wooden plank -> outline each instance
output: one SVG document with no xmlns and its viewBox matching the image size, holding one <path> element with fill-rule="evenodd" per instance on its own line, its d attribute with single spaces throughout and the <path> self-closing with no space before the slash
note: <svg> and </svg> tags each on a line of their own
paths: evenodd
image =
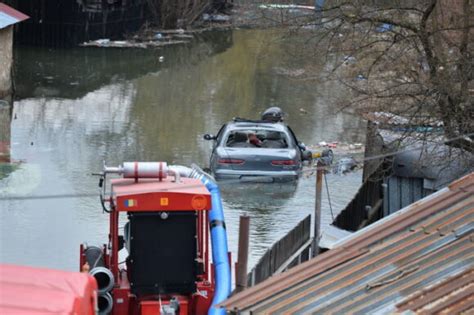
<svg viewBox="0 0 474 315">
<path fill-rule="evenodd" d="M 311 218 L 309 214 L 306 218 L 299 222 L 297 226 L 284 237 L 274 244 L 262 257 L 247 277 L 249 285 L 254 285 L 259 283 L 271 276 L 284 264 L 286 263 L 288 259 L 294 255 L 294 253 L 300 250 L 302 246 L 306 244 L 310 238 Z"/>
</svg>

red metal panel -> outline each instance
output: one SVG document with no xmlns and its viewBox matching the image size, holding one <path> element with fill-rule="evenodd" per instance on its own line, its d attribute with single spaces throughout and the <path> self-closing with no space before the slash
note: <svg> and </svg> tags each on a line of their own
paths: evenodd
<svg viewBox="0 0 474 315">
<path fill-rule="evenodd" d="M 158 301 L 143 301 L 141 302 L 140 303 L 140 314 L 143 315 L 160 315 L 161 313 L 160 309 L 160 305 Z"/>
<path fill-rule="evenodd" d="M 197 293 L 193 297 L 193 304 L 194 314 L 207 314 L 214 296 L 214 285 L 207 281 L 197 283 Z"/>
<path fill-rule="evenodd" d="M 117 315 L 123 315 L 134 314 L 132 309 L 131 311 L 132 300 L 133 301 L 135 300 L 134 296 L 131 296 L 130 293 L 129 288 L 121 287 L 121 288 L 113 290 L 113 295 L 114 303 L 113 307 L 112 314 Z"/>
<path fill-rule="evenodd" d="M 178 184 L 171 179 L 156 180 L 142 179 L 136 183 L 130 179 L 120 179 L 112 181 L 112 193 L 114 197 L 115 206 L 118 211 L 175 211 L 198 210 L 207 210 L 211 209 L 211 199 L 209 191 L 206 188 L 198 179 L 182 178 Z"/>
</svg>

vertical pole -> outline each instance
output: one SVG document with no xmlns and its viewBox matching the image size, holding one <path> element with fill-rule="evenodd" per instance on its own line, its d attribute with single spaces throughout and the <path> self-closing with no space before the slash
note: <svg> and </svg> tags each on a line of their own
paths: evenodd
<svg viewBox="0 0 474 315">
<path fill-rule="evenodd" d="M 321 24 L 322 22 L 322 11 L 324 4 L 325 0 L 315 0 L 314 2 L 315 8 L 315 12 L 316 24 Z"/>
<path fill-rule="evenodd" d="M 109 236 L 111 239 L 112 246 L 112 250 L 110 254 L 110 260 L 109 267 L 116 280 L 119 279 L 118 270 L 118 223 L 119 217 L 118 212 L 113 205 L 110 199 L 110 232 Z"/>
<path fill-rule="evenodd" d="M 0 99 L 0 163 L 10 163 L 10 150 L 11 132 L 11 128 L 12 106 L 8 102 Z"/>
<path fill-rule="evenodd" d="M 239 231 L 238 256 L 238 260 L 236 274 L 236 292 L 243 291 L 247 286 L 247 268 L 248 258 L 249 236 L 249 223 L 250 219 L 248 215 L 240 216 Z"/>
<path fill-rule="evenodd" d="M 323 171 L 324 173 L 323 165 L 319 160 L 316 165 L 317 170 L 316 173 L 316 186 L 315 201 L 314 224 L 314 236 L 312 250 L 312 256 L 314 257 L 318 254 L 319 248 L 320 223 L 321 217 L 321 209 L 322 193 Z"/>
</svg>

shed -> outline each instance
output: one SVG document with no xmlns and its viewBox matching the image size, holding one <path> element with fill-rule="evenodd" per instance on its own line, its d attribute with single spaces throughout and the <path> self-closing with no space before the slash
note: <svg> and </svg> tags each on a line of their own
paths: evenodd
<svg viewBox="0 0 474 315">
<path fill-rule="evenodd" d="M 380 314 L 405 312 L 412 313 L 430 313 L 443 311 L 449 314 L 469 313 L 474 311 L 473 289 L 474 283 L 474 172 L 438 191 L 341 240 L 334 248 L 282 274 L 276 275 L 257 285 L 231 297 L 219 305 L 229 311 L 238 314 L 362 314 L 375 313 Z"/>
<path fill-rule="evenodd" d="M 441 132 L 440 122 L 434 121 L 427 118 L 420 118 L 420 123 L 414 122 L 409 123 L 407 118 L 387 113 L 374 113 L 364 117 L 368 119 L 367 142 L 363 176 L 364 182 L 351 202 L 339 213 L 333 224 L 340 228 L 351 231 L 355 231 L 399 210 L 441 189 L 454 180 L 474 171 L 474 155 L 464 150 L 445 144 L 446 140 Z"/>
</svg>

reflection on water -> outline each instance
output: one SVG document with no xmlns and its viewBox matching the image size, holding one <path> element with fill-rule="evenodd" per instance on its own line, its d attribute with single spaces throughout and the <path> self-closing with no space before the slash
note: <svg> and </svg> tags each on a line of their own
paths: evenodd
<svg viewBox="0 0 474 315">
<path fill-rule="evenodd" d="M 206 168 L 210 154 L 210 143 L 201 139 L 204 133 L 216 133 L 223 123 L 235 116 L 255 118 L 268 106 L 281 106 L 288 114 L 288 122 L 302 141 L 309 145 L 321 141 L 363 141 L 364 123 L 354 116 L 344 113 L 334 114 L 331 101 L 342 89 L 332 81 L 322 85 L 296 80 L 282 74 L 282 68 L 289 68 L 288 60 L 282 62 L 285 51 L 276 31 L 247 30 L 214 34 L 198 40 L 186 47 L 172 47 L 154 51 L 80 49 L 62 50 L 19 49 L 16 79 L 20 98 L 14 105 L 14 119 L 11 125 L 11 158 L 21 162 L 19 169 L 0 181 L 0 196 L 11 195 L 90 194 L 94 197 L 23 200 L 0 200 L 1 216 L 0 261 L 75 270 L 78 262 L 78 247 L 80 243 L 101 244 L 107 239 L 108 217 L 102 213 L 97 196 L 97 179 L 89 174 L 100 170 L 103 159 L 110 165 L 117 165 L 128 160 L 156 161 L 163 160 L 171 164 L 189 165 L 193 162 Z M 245 213 L 251 216 L 250 266 L 254 264 L 265 250 L 314 209 L 314 178 L 303 178 L 297 184 L 243 185 L 221 183 L 231 251 L 236 252 L 239 215 Z M 360 182 L 360 173 L 342 177 L 328 176 L 334 208 L 340 208 L 350 199 Z M 323 200 L 323 225 L 332 221 L 327 201 Z M 163 63 L 156 63 L 156 54 L 166 56 Z"/>
</svg>

